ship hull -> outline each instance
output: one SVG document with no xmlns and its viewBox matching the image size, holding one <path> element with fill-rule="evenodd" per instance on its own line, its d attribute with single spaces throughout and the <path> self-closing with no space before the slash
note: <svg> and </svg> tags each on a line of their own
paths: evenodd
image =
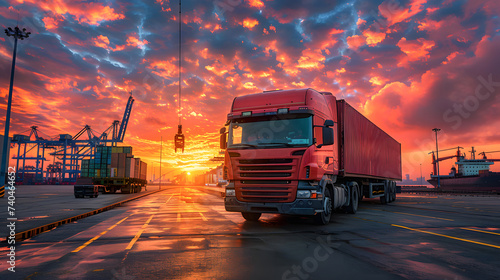
<svg viewBox="0 0 500 280">
<path fill-rule="evenodd" d="M 485 174 L 481 174 L 477 176 L 470 176 L 447 178 L 440 178 L 440 183 L 442 191 L 455 191 L 478 192 L 495 192 L 500 193 L 500 173 L 496 172 L 490 172 Z M 433 178 L 427 181 L 434 186 L 437 187 L 437 178 Z"/>
</svg>

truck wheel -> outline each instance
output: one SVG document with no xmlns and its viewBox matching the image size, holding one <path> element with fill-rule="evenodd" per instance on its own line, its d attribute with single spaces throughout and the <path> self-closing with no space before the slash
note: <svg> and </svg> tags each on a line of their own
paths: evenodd
<svg viewBox="0 0 500 280">
<path fill-rule="evenodd" d="M 325 188 L 325 190 L 323 202 L 323 212 L 319 213 L 317 213 L 314 217 L 315 222 L 320 225 L 326 225 L 329 223 L 331 216 L 333 208 L 331 196 L 329 188 Z"/>
<path fill-rule="evenodd" d="M 381 204 L 385 204 L 384 205 L 388 203 L 388 197 L 387 199 L 388 193 L 385 193 L 384 196 L 381 196 L 380 199 Z"/>
<path fill-rule="evenodd" d="M 350 203 L 348 207 L 346 208 L 347 212 L 351 214 L 355 214 L 357 211 L 359 199 L 358 187 L 357 183 L 352 183 L 350 187 L 351 188 Z"/>
<path fill-rule="evenodd" d="M 258 221 L 261 215 L 261 213 L 244 212 L 241 213 L 244 218 L 249 221 L 254 221 L 252 222 Z"/>
<path fill-rule="evenodd" d="M 397 183 L 393 182 L 393 191 L 392 196 L 393 194 L 392 201 L 396 201 L 396 184 Z"/>
</svg>

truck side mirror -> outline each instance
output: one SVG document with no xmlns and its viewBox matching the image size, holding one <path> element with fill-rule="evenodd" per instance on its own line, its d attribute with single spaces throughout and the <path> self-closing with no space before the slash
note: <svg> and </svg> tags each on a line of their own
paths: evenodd
<svg viewBox="0 0 500 280">
<path fill-rule="evenodd" d="M 329 145 L 333 145 L 334 143 L 334 133 L 333 128 L 330 127 L 334 126 L 334 124 L 333 120 L 325 120 L 324 124 L 322 127 L 322 136 L 323 134 L 322 144 L 321 144 L 316 147 L 321 148 L 322 146 Z"/>
<path fill-rule="evenodd" d="M 323 138 L 322 145 L 333 145 L 334 143 L 334 135 L 333 128 L 325 126 L 322 129 Z M 326 122 L 325 123 L 326 125 Z"/>
<path fill-rule="evenodd" d="M 325 127 L 329 127 L 334 126 L 334 124 L 333 120 L 325 120 L 324 125 Z"/>
<path fill-rule="evenodd" d="M 226 128 L 224 127 L 223 126 L 220 130 L 220 149 L 226 149 L 227 144 L 226 141 Z"/>
</svg>

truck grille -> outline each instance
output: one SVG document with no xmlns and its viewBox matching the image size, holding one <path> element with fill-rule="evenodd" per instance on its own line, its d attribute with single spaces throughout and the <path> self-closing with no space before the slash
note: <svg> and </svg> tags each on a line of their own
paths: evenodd
<svg viewBox="0 0 500 280">
<path fill-rule="evenodd" d="M 235 160 L 235 185 L 237 199 L 246 202 L 290 202 L 294 201 L 296 195 L 298 170 L 297 172 L 298 159 L 246 159 L 244 160 Z"/>
</svg>

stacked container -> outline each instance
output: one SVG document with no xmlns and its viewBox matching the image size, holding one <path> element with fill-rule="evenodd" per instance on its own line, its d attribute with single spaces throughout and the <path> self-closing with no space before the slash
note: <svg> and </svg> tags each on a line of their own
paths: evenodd
<svg viewBox="0 0 500 280">
<path fill-rule="evenodd" d="M 82 160 L 81 169 L 81 177 L 100 178 L 107 178 L 112 177 L 123 178 L 128 177 L 139 178 L 130 175 L 135 173 L 130 173 L 130 165 L 126 165 L 133 160 L 132 147 L 114 147 L 100 146 L 95 148 L 94 159 Z"/>
</svg>

